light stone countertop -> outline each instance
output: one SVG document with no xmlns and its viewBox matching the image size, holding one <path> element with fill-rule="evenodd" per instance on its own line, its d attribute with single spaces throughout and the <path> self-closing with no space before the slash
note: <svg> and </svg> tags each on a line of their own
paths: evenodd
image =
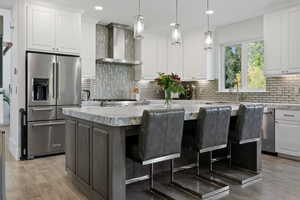
<svg viewBox="0 0 300 200">
<path fill-rule="evenodd" d="M 114 107 L 105 107 L 93 106 L 77 108 L 64 108 L 62 113 L 68 116 L 100 124 L 111 126 L 127 126 L 140 125 L 143 113 L 144 110 L 159 109 L 163 109 L 167 107 L 161 101 L 153 102 L 149 105 L 136 106 Z M 197 119 L 200 107 L 206 107 L 215 106 L 212 104 L 208 105 L 198 101 L 174 101 L 170 108 L 185 108 L 185 120 L 193 120 Z M 232 115 L 235 116 L 239 105 L 230 103 L 232 104 L 221 104 L 223 105 L 227 105 L 231 106 L 233 110 Z"/>
<path fill-rule="evenodd" d="M 125 126 L 140 125 L 142 117 L 143 111 L 147 109 L 162 109 L 166 108 L 164 104 L 164 100 L 148 100 L 150 103 L 150 105 L 129 106 L 121 107 L 103 107 L 91 105 L 92 106 L 84 106 L 84 105 L 80 108 L 64 108 L 62 113 L 68 116 L 80 119 L 110 126 Z M 218 106 L 223 105 L 227 105 L 231 106 L 233 110 L 232 115 L 236 115 L 239 105 L 238 103 L 220 101 L 220 102 L 213 101 L 197 100 L 174 100 L 172 104 L 171 108 L 185 108 L 185 120 L 193 120 L 197 119 L 200 107 Z M 260 103 L 269 108 L 283 109 L 294 110 L 300 110 L 300 104 L 292 104 L 270 103 Z M 251 104 L 251 102 L 240 102 L 246 104 Z"/>
</svg>

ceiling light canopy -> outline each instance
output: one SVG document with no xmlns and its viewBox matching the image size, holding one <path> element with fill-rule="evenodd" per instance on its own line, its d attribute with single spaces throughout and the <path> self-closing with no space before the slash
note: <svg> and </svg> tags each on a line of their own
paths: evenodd
<svg viewBox="0 0 300 200">
<path fill-rule="evenodd" d="M 206 10 L 205 13 L 206 15 L 210 15 L 214 14 L 214 10 Z"/>
<path fill-rule="evenodd" d="M 95 6 L 94 9 L 98 11 L 102 11 L 103 9 L 103 7 L 101 6 Z"/>
</svg>

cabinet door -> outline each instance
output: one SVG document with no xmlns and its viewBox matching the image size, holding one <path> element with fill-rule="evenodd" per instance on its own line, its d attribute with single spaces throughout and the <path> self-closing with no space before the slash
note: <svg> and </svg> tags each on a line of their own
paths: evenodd
<svg viewBox="0 0 300 200">
<path fill-rule="evenodd" d="M 95 47 L 96 41 L 96 24 L 93 20 L 89 19 L 84 19 L 84 21 L 82 21 L 82 30 L 81 51 L 81 59 L 82 73 L 83 77 L 92 78 L 96 77 L 95 76 L 96 64 L 95 65 L 96 55 L 96 45 Z"/>
<path fill-rule="evenodd" d="M 173 45 L 171 44 L 171 40 L 169 40 L 168 49 L 168 73 L 175 73 L 179 75 L 181 77 L 183 77 L 183 44 L 182 44 L 179 46 Z"/>
<path fill-rule="evenodd" d="M 281 122 L 276 123 L 276 152 L 288 155 L 300 157 L 300 131 L 299 133 L 300 128 L 300 124 L 295 123 L 291 122 L 285 122 L 279 121 Z"/>
<path fill-rule="evenodd" d="M 206 71 L 207 73 L 206 66 L 204 60 L 206 59 L 205 56 L 204 47 L 203 43 L 204 40 L 200 33 L 191 33 L 187 35 L 186 36 L 184 40 L 184 80 L 188 80 L 186 81 L 193 80 L 206 79 Z"/>
<path fill-rule="evenodd" d="M 168 41 L 167 37 L 163 36 L 159 36 L 157 39 L 157 69 L 155 75 L 155 79 L 158 75 L 157 76 L 157 72 L 166 73 L 168 72 L 167 68 L 168 64 L 168 58 L 167 60 L 168 54 Z"/>
<path fill-rule="evenodd" d="M 147 34 L 141 43 L 141 54 L 142 64 L 141 68 L 142 72 L 142 79 L 145 80 L 153 80 L 157 75 L 157 67 L 158 63 L 157 54 L 158 54 L 157 49 L 158 51 L 157 44 L 157 39 L 155 36 L 148 34 Z"/>
<path fill-rule="evenodd" d="M 88 122 L 84 122 L 78 121 L 77 126 L 77 143 L 76 148 L 77 152 L 76 162 L 77 160 L 76 171 L 76 175 L 82 179 L 85 183 L 90 184 L 90 136 L 92 128 L 90 124 Z"/>
<path fill-rule="evenodd" d="M 57 11 L 56 14 L 56 45 L 56 51 L 61 53 L 74 54 L 80 54 L 80 49 L 81 27 L 81 21 L 80 14 L 68 12 L 61 11 Z"/>
<path fill-rule="evenodd" d="M 48 51 L 53 51 L 55 47 L 55 12 L 54 10 L 38 6 L 32 5 L 28 7 L 28 16 L 27 37 L 27 47 L 29 50 Z"/>
<path fill-rule="evenodd" d="M 73 172 L 75 175 L 76 173 L 76 121 L 72 120 L 67 120 L 66 127 L 66 168 Z"/>
<path fill-rule="evenodd" d="M 51 151 L 55 153 L 61 153 L 65 152 L 65 125 L 66 127 L 64 120 L 57 124 L 59 125 L 53 126 L 53 128 L 51 138 Z"/>
<path fill-rule="evenodd" d="M 288 73 L 300 73 L 300 55 L 299 57 L 300 51 L 300 29 L 299 25 L 300 13 L 300 9 L 299 7 L 290 10 L 288 16 L 288 21 L 289 31 L 288 38 L 289 48 L 288 50 L 289 54 L 289 58 Z"/>
<path fill-rule="evenodd" d="M 273 75 L 282 74 L 284 70 L 282 65 L 286 64 L 283 52 L 282 40 L 283 32 L 282 28 L 283 22 L 284 17 L 282 12 L 277 12 L 279 13 L 274 13 L 266 15 L 264 18 L 264 42 L 265 48 L 265 74 L 268 75 Z"/>
</svg>

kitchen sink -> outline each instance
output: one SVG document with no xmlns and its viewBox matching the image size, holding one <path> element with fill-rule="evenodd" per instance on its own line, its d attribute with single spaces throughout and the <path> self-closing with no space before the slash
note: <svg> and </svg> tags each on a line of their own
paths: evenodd
<svg viewBox="0 0 300 200">
<path fill-rule="evenodd" d="M 115 101 L 111 102 L 103 102 L 101 103 L 101 107 L 120 107 L 133 106 L 137 106 L 148 105 L 151 103 L 148 101 Z"/>
</svg>

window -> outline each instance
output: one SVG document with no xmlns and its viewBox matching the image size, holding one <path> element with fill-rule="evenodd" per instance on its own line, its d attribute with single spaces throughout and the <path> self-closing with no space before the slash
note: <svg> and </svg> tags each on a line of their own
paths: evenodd
<svg viewBox="0 0 300 200">
<path fill-rule="evenodd" d="M 220 86 L 219 84 L 220 91 L 237 91 L 248 92 L 265 91 L 266 85 L 266 79 L 264 75 L 263 67 L 264 61 L 264 45 L 263 41 L 253 41 L 249 42 L 245 42 L 227 45 L 222 46 L 221 51 L 222 58 L 220 74 Z"/>
</svg>

